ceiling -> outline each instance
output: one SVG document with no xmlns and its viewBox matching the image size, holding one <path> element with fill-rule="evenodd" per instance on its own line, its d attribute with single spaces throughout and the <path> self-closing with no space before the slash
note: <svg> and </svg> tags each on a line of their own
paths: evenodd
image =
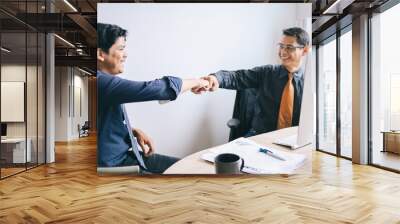
<svg viewBox="0 0 400 224">
<path fill-rule="evenodd" d="M 181 1 L 177 0 L 173 1 L 161 0 L 127 0 L 123 1 L 113 0 L 47 0 L 47 6 L 45 0 L 0 0 L 0 22 L 2 33 L 2 45 L 14 50 L 14 54 L 26 54 L 25 49 L 25 39 L 24 34 L 26 29 L 30 32 L 55 32 L 60 38 L 55 38 L 56 51 L 56 65 L 72 65 L 84 67 L 92 71 L 96 71 L 96 45 L 97 3 L 138 2 L 206 2 L 208 1 Z M 351 18 L 367 10 L 371 10 L 387 2 L 388 0 L 296 0 L 289 1 L 277 0 L 233 0 L 227 1 L 221 0 L 217 2 L 243 2 L 294 3 L 312 3 L 313 23 L 312 31 L 313 39 L 313 43 L 325 38 L 335 31 L 338 21 L 341 20 L 341 26 L 346 26 L 347 23 L 351 22 Z M 36 47 L 35 43 L 30 43 L 30 38 L 28 38 L 28 56 Z M 207 2 L 216 2 L 211 0 Z"/>
</svg>

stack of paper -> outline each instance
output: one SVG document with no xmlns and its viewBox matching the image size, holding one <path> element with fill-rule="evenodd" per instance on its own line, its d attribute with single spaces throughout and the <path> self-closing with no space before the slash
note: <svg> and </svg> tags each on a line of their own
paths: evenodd
<svg viewBox="0 0 400 224">
<path fill-rule="evenodd" d="M 214 158 L 218 155 L 224 153 L 232 153 L 237 155 L 244 159 L 244 165 L 243 172 L 255 174 L 291 174 L 296 169 L 300 167 L 304 162 L 306 158 L 305 155 L 278 150 L 271 147 L 265 147 L 258 144 L 248 139 L 244 138 L 240 138 L 228 143 L 211 149 L 200 157 L 203 159 L 214 163 Z M 271 151 L 275 154 L 285 159 L 285 161 L 280 160 L 264 153 L 260 152 L 260 148 L 266 148 Z"/>
</svg>

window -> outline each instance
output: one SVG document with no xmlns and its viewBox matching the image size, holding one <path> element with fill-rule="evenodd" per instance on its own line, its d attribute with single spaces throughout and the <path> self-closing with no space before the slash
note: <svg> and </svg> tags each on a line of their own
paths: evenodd
<svg viewBox="0 0 400 224">
<path fill-rule="evenodd" d="M 318 132 L 318 149 L 324 151 L 332 153 L 336 153 L 336 75 L 336 41 L 335 39 L 323 45 L 320 45 L 318 49 L 318 62 L 319 67 L 318 76 Z"/>
<path fill-rule="evenodd" d="M 340 123 L 340 145 L 340 154 L 345 157 L 352 158 L 352 33 L 350 29 L 349 31 L 345 33 L 340 36 Z"/>
<path fill-rule="evenodd" d="M 379 14 L 375 14 L 371 19 L 372 43 L 371 56 L 372 64 L 371 79 L 370 116 L 371 124 L 370 129 L 372 145 L 371 162 L 373 164 L 397 170 L 400 170 L 400 133 L 393 132 L 400 129 L 400 75 L 399 58 L 400 46 L 398 43 L 398 35 L 400 31 L 398 24 L 400 20 L 400 6 L 399 4 Z"/>
</svg>

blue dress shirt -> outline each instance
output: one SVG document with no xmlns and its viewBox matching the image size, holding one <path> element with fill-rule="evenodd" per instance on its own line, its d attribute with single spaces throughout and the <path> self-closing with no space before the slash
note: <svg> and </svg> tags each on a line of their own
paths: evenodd
<svg viewBox="0 0 400 224">
<path fill-rule="evenodd" d="M 126 159 L 128 150 L 131 146 L 128 130 L 124 124 L 123 112 L 121 108 L 121 104 L 127 103 L 148 101 L 155 100 L 175 100 L 181 91 L 182 81 L 180 78 L 168 76 L 156 80 L 143 82 L 126 80 L 116 76 L 99 71 L 97 71 L 98 105 L 97 130 L 98 132 L 98 152 L 97 157 L 98 165 L 102 167 L 118 166 Z"/>
</svg>

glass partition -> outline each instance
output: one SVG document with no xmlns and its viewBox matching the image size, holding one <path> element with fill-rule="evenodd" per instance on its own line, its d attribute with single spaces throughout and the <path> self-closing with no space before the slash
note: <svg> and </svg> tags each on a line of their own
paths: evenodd
<svg viewBox="0 0 400 224">
<path fill-rule="evenodd" d="M 46 43 L 45 34 L 41 33 L 38 33 L 38 63 L 37 68 L 38 72 L 37 77 L 37 103 L 38 101 L 37 110 L 37 159 L 38 165 L 45 163 L 46 159 L 46 154 L 45 147 L 46 149 L 45 140 L 45 123 L 46 125 L 45 116 L 45 103 L 46 95 L 45 97 L 46 91 L 45 74 L 46 56 L 45 47 Z"/>
<path fill-rule="evenodd" d="M 319 133 L 318 134 L 318 149 L 327 152 L 336 154 L 336 38 L 324 44 L 319 46 L 318 51 L 319 58 L 318 61 L 319 65 L 318 74 L 319 74 L 318 81 L 318 115 L 319 119 L 318 126 Z"/>
<path fill-rule="evenodd" d="M 27 35 L 27 50 L 28 54 L 27 69 L 27 92 L 26 97 L 27 125 L 27 151 L 30 151 L 27 166 L 29 168 L 37 165 L 37 161 L 38 153 L 37 154 L 38 146 L 38 141 L 37 137 L 38 131 L 38 95 L 38 65 L 37 67 L 38 59 L 38 49 L 37 47 L 38 37 L 37 33 L 33 32 L 29 32 Z"/>
<path fill-rule="evenodd" d="M 2 56 L 1 57 L 1 104 L 0 108 L 1 112 L 1 123 L 6 126 L 6 133 L 2 133 L 1 148 L 1 175 L 4 177 L 26 170 L 26 161 L 30 162 L 31 152 L 29 149 L 30 144 L 26 137 L 27 130 L 26 119 L 26 91 L 27 87 L 26 83 L 27 73 L 27 52 L 26 43 L 27 39 L 26 32 L 14 32 L 4 33 L 4 31 L 1 35 Z"/>
<path fill-rule="evenodd" d="M 14 8 L 16 15 L 0 12 L 0 45 L 1 49 L 0 66 L 1 95 L 0 106 L 1 133 L 2 137 L 0 147 L 0 177 L 1 179 L 39 165 L 45 163 L 45 91 L 46 87 L 45 82 L 45 35 L 39 31 L 18 19 L 23 17 L 27 13 L 39 13 L 43 12 L 44 1 L 0 1 L 0 7 Z"/>
</svg>

